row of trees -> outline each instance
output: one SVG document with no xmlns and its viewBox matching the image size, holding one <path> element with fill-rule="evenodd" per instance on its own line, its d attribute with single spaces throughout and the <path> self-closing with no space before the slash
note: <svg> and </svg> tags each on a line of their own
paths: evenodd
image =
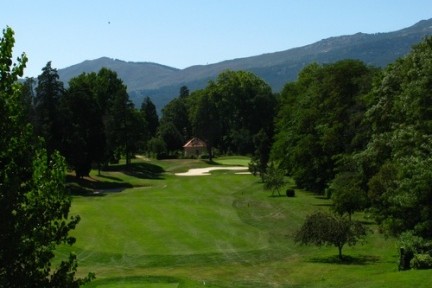
<svg viewBox="0 0 432 288">
<path fill-rule="evenodd" d="M 92 164 L 97 164 L 98 168 L 105 167 L 111 162 L 116 162 L 123 155 L 128 163 L 135 152 L 143 146 L 145 141 L 151 137 L 154 130 L 154 117 L 156 110 L 153 104 L 147 99 L 143 103 L 141 110 L 137 110 L 129 98 L 126 87 L 116 73 L 103 67 L 98 73 L 84 73 L 70 80 L 68 88 L 64 88 L 64 84 L 59 79 L 57 71 L 49 63 L 42 69 L 42 73 L 37 79 L 37 83 L 32 79 L 27 79 L 22 90 L 23 96 L 28 117 L 33 125 L 35 135 L 45 139 L 47 149 L 49 154 L 59 150 L 69 164 L 75 170 L 78 177 L 89 175 Z"/>
<path fill-rule="evenodd" d="M 310 64 L 299 75 L 298 80 L 285 86 L 279 98 L 280 107 L 275 121 L 276 125 L 275 141 L 272 147 L 271 159 L 293 176 L 299 186 L 318 193 L 325 193 L 333 199 L 335 211 L 341 215 L 345 214 L 350 217 L 355 211 L 367 209 L 386 232 L 392 235 L 400 235 L 407 232 L 425 239 L 432 239 L 432 105 L 432 38 L 429 37 L 413 48 L 411 53 L 382 70 L 369 67 L 360 61 L 348 60 L 326 65 Z"/>
<path fill-rule="evenodd" d="M 276 107 L 276 98 L 268 84 L 250 72 L 238 71 L 227 71 L 220 74 L 215 81 L 210 81 L 206 88 L 189 93 L 186 87 L 180 88 L 180 96 L 174 99 L 163 108 L 158 135 L 162 141 L 166 143 L 168 152 L 178 151 L 189 137 L 196 136 L 206 141 L 210 158 L 212 158 L 216 148 L 221 154 L 231 153 L 240 154 L 254 154 L 262 158 L 262 162 L 266 165 L 269 155 L 273 133 L 273 118 Z"/>
<path fill-rule="evenodd" d="M 152 152 L 157 155 L 176 155 L 187 140 L 193 136 L 199 137 L 207 142 L 209 157 L 212 158 L 216 148 L 220 153 L 253 154 L 257 155 L 257 162 L 263 170 L 268 162 L 273 132 L 273 118 L 276 107 L 276 98 L 271 89 L 265 82 L 251 73 L 242 71 L 227 71 L 221 74 L 204 89 L 190 93 L 186 86 L 181 87 L 180 94 L 165 106 L 159 121 L 154 104 L 148 97 L 144 99 L 140 109 L 136 109 L 128 96 L 126 87 L 116 73 L 103 67 L 98 73 L 84 73 L 70 80 L 67 89 L 59 79 L 57 71 L 48 63 L 37 80 L 27 79 L 22 90 L 28 118 L 33 125 L 35 134 L 45 139 L 48 152 L 60 151 L 79 177 L 88 175 L 92 165 L 96 164 L 100 169 L 124 156 L 128 164 L 135 152 Z"/>
</svg>

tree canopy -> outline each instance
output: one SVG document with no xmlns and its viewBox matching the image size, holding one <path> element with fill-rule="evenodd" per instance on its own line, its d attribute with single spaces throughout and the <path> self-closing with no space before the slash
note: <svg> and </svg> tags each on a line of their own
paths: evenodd
<svg viewBox="0 0 432 288">
<path fill-rule="evenodd" d="M 0 40 L 0 196 L 0 218 L 3 222 L 0 226 L 0 284 L 5 287 L 77 287 L 89 280 L 91 276 L 84 279 L 76 278 L 77 261 L 75 255 L 71 254 L 56 267 L 53 262 L 55 246 L 62 244 L 71 245 L 75 242 L 74 238 L 68 235 L 75 227 L 79 221 L 79 216 L 69 216 L 71 200 L 65 188 L 64 182 L 65 176 L 65 166 L 63 158 L 55 151 L 49 151 L 43 147 L 42 142 L 35 139 L 31 125 L 28 121 L 27 108 L 22 106 L 22 86 L 16 81 L 23 73 L 27 59 L 24 53 L 17 59 L 17 63 L 12 64 L 12 51 L 14 44 L 13 30 L 8 27 L 3 32 L 3 36 Z"/>
<path fill-rule="evenodd" d="M 272 159 L 280 162 L 294 178 L 299 186 L 319 193 L 323 193 L 328 184 L 335 176 L 336 157 L 362 148 L 364 144 L 358 136 L 362 133 L 363 129 L 361 120 L 366 109 L 366 96 L 371 88 L 372 79 L 375 70 L 356 60 L 346 60 L 326 65 L 311 64 L 302 70 L 297 81 L 286 85 L 279 99 L 281 107 L 276 119 L 276 130 L 275 143 L 272 149 Z"/>
<path fill-rule="evenodd" d="M 210 81 L 205 89 L 193 92 L 189 98 L 189 112 L 193 133 L 207 142 L 211 155 L 211 149 L 216 148 L 222 153 L 253 154 L 258 150 L 268 154 L 269 147 L 273 136 L 273 117 L 276 106 L 276 101 L 269 85 L 252 73 L 243 71 L 228 71 L 220 74 L 215 81 Z M 260 141 L 254 141 L 259 133 L 260 133 Z M 267 150 L 262 147 L 264 142 L 267 146 Z M 263 160 L 267 158 L 263 155 Z"/>
<path fill-rule="evenodd" d="M 366 148 L 355 156 L 358 160 L 359 166 L 368 188 L 368 194 L 376 220 L 381 224 L 392 234 L 398 234 L 404 231 L 411 230 L 417 235 L 428 238 L 432 238 L 432 189 L 432 165 L 432 105 L 432 38 L 428 37 L 414 48 L 407 56 L 398 60 L 383 71 L 373 90 L 373 101 L 366 113 L 366 118 L 370 125 L 372 133 Z"/>
<path fill-rule="evenodd" d="M 318 211 L 308 216 L 307 215 L 305 222 L 295 236 L 295 241 L 304 245 L 313 244 L 319 246 L 325 245 L 330 246 L 334 246 L 338 248 L 338 255 L 340 259 L 343 259 L 342 250 L 346 243 L 351 246 L 356 244 L 360 240 L 366 236 L 367 230 L 365 226 L 359 222 L 355 222 L 340 216 L 330 214 L 325 212 Z"/>
</svg>

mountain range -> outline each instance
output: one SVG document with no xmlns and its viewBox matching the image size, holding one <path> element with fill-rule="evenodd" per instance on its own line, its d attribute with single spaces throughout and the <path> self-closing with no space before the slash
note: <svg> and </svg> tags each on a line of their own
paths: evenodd
<svg viewBox="0 0 432 288">
<path fill-rule="evenodd" d="M 362 33 L 328 38 L 309 45 L 283 51 L 225 61 L 213 64 L 192 66 L 184 69 L 180 69 L 149 62 L 130 62 L 104 57 L 98 59 L 86 61 L 57 71 L 61 80 L 66 83 L 72 78 L 84 72 L 97 72 L 103 67 L 116 71 L 118 75 L 128 87 L 128 92 L 133 102 L 139 107 L 144 97 L 148 95 L 159 110 L 173 98 L 178 96 L 180 87 L 184 85 L 191 91 L 204 88 L 208 83 L 208 81 L 216 78 L 218 74 L 228 69 L 250 71 L 265 80 L 272 88 L 274 92 L 279 92 L 287 82 L 295 80 L 299 71 L 307 65 L 313 62 L 325 64 L 344 59 L 359 59 L 369 65 L 383 67 L 408 53 L 413 45 L 419 42 L 425 37 L 432 34 L 432 19 L 421 21 L 410 27 L 393 32 L 369 34 Z"/>
</svg>

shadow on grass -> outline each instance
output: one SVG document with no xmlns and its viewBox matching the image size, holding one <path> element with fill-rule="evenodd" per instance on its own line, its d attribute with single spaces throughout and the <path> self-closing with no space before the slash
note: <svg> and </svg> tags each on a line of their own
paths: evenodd
<svg viewBox="0 0 432 288">
<path fill-rule="evenodd" d="M 127 175 L 130 176 L 142 179 L 163 179 L 162 173 L 165 172 L 163 168 L 157 165 L 149 163 L 132 163 L 128 166 L 124 164 L 118 165 L 113 165 L 108 167 L 103 171 L 118 172 L 122 172 Z"/>
<path fill-rule="evenodd" d="M 374 225 L 377 223 L 371 220 L 361 220 L 359 221 L 358 222 L 364 225 L 369 225 L 367 226 Z"/>
<path fill-rule="evenodd" d="M 133 185 L 118 177 L 107 175 L 98 175 L 96 179 L 91 177 L 77 178 L 72 175 L 67 175 L 66 178 L 67 188 L 70 192 L 71 195 L 82 196 L 103 196 L 107 193 L 112 193 L 121 192 L 126 189 L 133 188 Z M 142 179 L 163 179 L 161 175 L 165 171 L 160 166 L 148 163 L 132 163 L 128 166 L 124 165 L 111 165 L 102 171 L 115 172 L 121 172 L 129 176 Z M 108 181 L 102 181 L 99 179 L 105 179 Z"/>
<path fill-rule="evenodd" d="M 102 287 L 106 286 L 109 287 L 113 287 L 110 285 L 115 285 L 119 287 L 124 286 L 132 285 L 157 284 L 161 284 L 164 288 L 163 284 L 178 284 L 182 282 L 175 278 L 166 276 L 130 276 L 128 277 L 117 277 L 99 280 L 97 279 L 89 283 L 86 287 Z"/>
<path fill-rule="evenodd" d="M 335 205 L 331 203 L 321 203 L 319 204 L 313 204 L 313 206 L 324 207 L 332 207 Z"/>
<path fill-rule="evenodd" d="M 210 160 L 206 159 L 201 161 L 203 161 L 203 162 L 209 165 L 218 166 L 224 165 L 223 164 L 213 161 L 215 160 Z"/>
<path fill-rule="evenodd" d="M 81 178 L 79 179 L 71 175 L 66 175 L 66 189 L 68 189 L 71 195 L 80 196 L 95 196 L 99 197 L 111 192 L 120 192 L 126 189 L 134 187 L 131 184 L 123 182 L 99 181 L 90 177 Z M 114 177 L 107 176 L 106 178 L 113 180 Z"/>
<path fill-rule="evenodd" d="M 282 194 L 278 195 L 279 194 L 273 194 L 275 195 L 270 195 L 267 197 L 272 198 L 293 198 L 291 197 L 287 197 L 287 196 Z"/>
<path fill-rule="evenodd" d="M 98 259 L 98 263 L 103 264 L 115 265 L 115 263 L 123 263 L 127 259 L 136 263 L 137 266 L 144 268 L 169 267 L 189 267 L 192 265 L 198 267 L 202 265 L 229 265 L 234 263 L 249 266 L 261 264 L 270 260 L 273 261 L 281 261 L 287 257 L 291 256 L 291 252 L 286 253 L 285 251 L 269 249 L 262 249 L 246 251 L 239 251 L 233 252 L 223 251 L 220 253 L 204 253 L 188 254 L 184 255 L 180 254 L 170 255 L 166 254 L 160 255 L 155 254 L 145 255 L 130 255 L 121 253 L 91 252 L 87 250 L 75 249 L 75 253 L 85 255 L 91 253 L 93 259 Z"/>
<path fill-rule="evenodd" d="M 115 181 L 121 181 L 123 180 L 117 177 L 104 175 L 100 174 L 102 175 L 98 175 L 98 178 L 103 178 Z"/>
<path fill-rule="evenodd" d="M 309 262 L 316 263 L 334 264 L 353 265 L 365 265 L 378 262 L 380 257 L 371 255 L 363 255 L 355 256 L 344 255 L 341 260 L 336 254 L 335 256 L 326 257 L 322 257 L 312 258 Z"/>
</svg>

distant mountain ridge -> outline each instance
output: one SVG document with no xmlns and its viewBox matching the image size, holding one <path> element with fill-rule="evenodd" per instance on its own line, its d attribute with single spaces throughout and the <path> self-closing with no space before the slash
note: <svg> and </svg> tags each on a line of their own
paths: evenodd
<svg viewBox="0 0 432 288">
<path fill-rule="evenodd" d="M 60 79 L 66 83 L 72 78 L 84 72 L 98 72 L 103 66 L 116 72 L 128 87 L 128 91 L 135 104 L 140 105 L 144 96 L 149 96 L 155 104 L 159 110 L 173 98 L 178 96 L 179 90 L 182 85 L 186 85 L 191 91 L 205 87 L 209 80 L 216 78 L 218 74 L 227 69 L 236 70 L 244 70 L 252 72 L 266 81 L 272 88 L 276 92 L 280 91 L 287 82 L 295 80 L 300 70 L 312 62 L 323 63 L 330 63 L 344 59 L 359 59 L 370 65 L 383 67 L 409 52 L 412 46 L 428 35 L 432 35 L 432 19 L 423 20 L 412 26 L 394 32 L 370 34 L 360 33 L 349 35 L 327 38 L 312 44 L 283 51 L 225 61 L 213 64 L 192 66 L 184 69 L 180 69 L 149 62 L 127 62 L 106 57 L 87 61 L 62 69 L 58 70 Z"/>
</svg>

